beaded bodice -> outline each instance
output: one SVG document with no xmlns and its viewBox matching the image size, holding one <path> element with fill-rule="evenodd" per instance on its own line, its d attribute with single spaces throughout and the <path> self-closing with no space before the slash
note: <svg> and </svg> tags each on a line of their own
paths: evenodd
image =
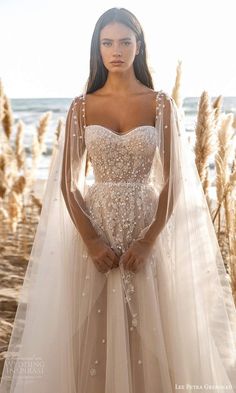
<svg viewBox="0 0 236 393">
<path fill-rule="evenodd" d="M 159 196 L 159 190 L 162 185 L 162 163 L 160 157 L 160 148 L 161 140 L 160 129 L 160 113 L 162 96 L 160 92 L 156 97 L 156 112 L 155 125 L 141 125 L 121 133 L 99 124 L 86 125 L 86 114 L 85 97 L 81 98 L 82 102 L 80 116 L 80 125 L 79 130 L 83 129 L 83 133 L 78 137 L 82 139 L 81 147 L 83 144 L 87 150 L 87 157 L 91 163 L 93 174 L 93 182 L 86 182 L 86 191 L 84 195 L 84 199 L 89 217 L 99 235 L 103 237 L 118 254 L 123 252 L 128 248 L 130 243 L 140 235 L 141 231 L 149 225 L 154 217 Z M 153 182 L 153 175 L 155 171 L 155 186 Z M 77 124 L 77 118 L 75 118 L 75 127 Z"/>
<path fill-rule="evenodd" d="M 99 234 L 109 241 L 113 248 L 118 252 L 124 252 L 132 240 L 136 238 L 144 227 L 150 223 L 154 214 L 157 198 L 157 196 L 149 180 L 149 177 L 158 142 L 158 130 L 155 126 L 146 125 L 140 126 L 121 134 L 100 125 L 90 125 L 85 127 L 85 141 L 89 157 L 92 163 L 94 178 L 94 184 L 90 186 L 85 198 L 90 216 Z"/>
<path fill-rule="evenodd" d="M 105 127 L 98 125 L 91 125 L 86 127 L 85 132 L 85 141 L 90 159 L 92 163 L 95 182 L 146 182 L 149 177 L 153 159 L 158 142 L 158 131 L 155 127 L 147 125 L 137 127 L 123 134 L 119 134 Z"/>
</svg>

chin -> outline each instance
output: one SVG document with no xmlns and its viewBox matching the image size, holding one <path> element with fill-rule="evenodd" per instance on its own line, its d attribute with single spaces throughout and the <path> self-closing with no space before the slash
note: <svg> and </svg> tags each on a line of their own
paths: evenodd
<svg viewBox="0 0 236 393">
<path fill-rule="evenodd" d="M 126 66 L 120 66 L 114 67 L 110 67 L 110 64 L 109 67 L 106 67 L 108 71 L 108 72 L 113 73 L 117 74 L 115 73 L 123 74 L 123 73 L 128 71 L 131 67 L 132 69 L 132 65 L 128 67 Z"/>
<path fill-rule="evenodd" d="M 128 70 L 126 69 L 122 69 L 124 70 L 118 69 L 109 69 L 111 70 L 107 70 L 111 73 L 117 73 L 122 74 Z"/>
</svg>

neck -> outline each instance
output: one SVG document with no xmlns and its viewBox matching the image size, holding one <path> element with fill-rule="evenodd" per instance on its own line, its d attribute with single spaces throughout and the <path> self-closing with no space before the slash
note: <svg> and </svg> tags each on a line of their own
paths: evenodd
<svg viewBox="0 0 236 393">
<path fill-rule="evenodd" d="M 106 82 L 104 85 L 103 90 L 107 92 L 105 93 L 111 94 L 116 93 L 114 94 L 124 95 L 135 92 L 139 89 L 140 89 L 141 83 L 136 77 L 133 70 L 132 67 L 129 71 L 125 72 L 113 73 L 109 72 L 108 75 Z"/>
</svg>

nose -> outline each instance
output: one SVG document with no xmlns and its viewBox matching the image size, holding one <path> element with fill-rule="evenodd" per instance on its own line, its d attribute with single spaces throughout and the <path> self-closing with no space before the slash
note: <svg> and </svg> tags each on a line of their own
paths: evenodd
<svg viewBox="0 0 236 393">
<path fill-rule="evenodd" d="M 120 58 L 122 55 L 120 51 L 114 51 L 113 53 L 113 57 L 116 58 Z"/>
<path fill-rule="evenodd" d="M 121 50 L 119 43 L 115 44 L 114 43 L 114 47 L 113 56 L 118 57 L 120 57 L 122 53 Z"/>
</svg>

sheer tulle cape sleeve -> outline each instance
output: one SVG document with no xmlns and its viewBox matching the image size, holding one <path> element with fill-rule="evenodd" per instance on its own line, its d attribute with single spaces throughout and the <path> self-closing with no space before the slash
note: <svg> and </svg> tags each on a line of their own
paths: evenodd
<svg viewBox="0 0 236 393">
<path fill-rule="evenodd" d="M 76 368 L 76 362 L 80 361 L 81 369 L 89 371 L 89 365 L 92 361 L 91 353 L 95 344 L 96 330 L 96 324 L 93 324 L 89 337 L 85 334 L 87 317 L 91 314 L 95 304 L 106 282 L 106 276 L 98 272 L 89 256 L 86 244 L 88 239 L 97 235 L 90 221 L 84 202 L 84 197 L 86 190 L 86 162 L 87 152 L 85 148 L 78 150 L 82 147 L 77 140 L 77 145 L 73 145 L 70 139 L 75 131 L 82 132 L 77 123 L 75 128 L 72 124 L 74 103 L 78 104 L 78 97 L 72 103 L 67 113 L 66 126 L 62 129 L 50 169 L 42 202 L 42 209 L 23 284 L 19 293 L 16 313 L 7 352 L 6 352 L 0 387 L 1 393 L 50 393 L 54 391 L 58 393 L 86 391 L 86 381 Z M 77 358 L 85 344 L 86 352 L 81 359 Z"/>
<path fill-rule="evenodd" d="M 65 133 L 63 128 L 52 162 L 42 202 L 42 209 L 23 284 L 19 293 L 16 313 L 7 352 L 5 355 L 5 359 L 0 388 L 1 393 L 24 393 L 57 391 L 62 393 L 66 391 L 75 392 L 75 388 L 71 386 L 74 377 L 69 365 L 72 358 L 71 340 L 73 335 L 72 317 L 73 299 L 71 293 L 73 285 L 72 277 L 76 270 L 76 265 L 73 259 L 73 241 L 77 240 L 82 253 L 81 241 L 69 216 L 61 191 L 61 178 Z"/>
<path fill-rule="evenodd" d="M 179 147 L 180 129 L 178 118 L 177 109 L 173 99 L 167 95 L 161 92 L 158 96 L 157 107 L 156 125 L 159 138 L 159 143 L 156 151 L 150 176 L 150 181 L 152 182 L 158 197 L 158 202 L 156 206 L 156 212 L 150 225 L 144 229 L 140 234 L 140 238 L 144 237 L 146 241 L 153 243 L 162 230 L 166 225 L 173 214 L 174 209 L 177 203 L 181 190 L 181 170 L 180 166 L 181 160 L 181 152 Z"/>
<path fill-rule="evenodd" d="M 204 380 L 207 384 L 223 381 L 233 385 L 236 392 L 236 312 L 231 289 L 229 276 L 226 272 L 208 207 L 195 164 L 193 155 L 188 144 L 184 127 L 179 119 L 178 110 L 173 99 L 164 92 L 159 95 L 158 103 L 157 130 L 159 137 L 159 144 L 153 164 L 151 179 L 157 195 L 156 213 L 151 223 L 141 231 L 138 240 L 147 242 L 152 245 L 152 268 L 156 273 L 159 282 L 160 296 L 165 295 L 160 301 L 162 305 L 162 321 L 166 320 L 167 344 L 173 360 L 172 368 L 179 383 L 189 380 L 198 384 Z M 217 359 L 221 362 L 222 368 L 216 378 L 212 369 L 211 359 Z M 189 358 L 188 353 L 190 349 L 192 357 L 187 365 L 185 359 Z M 196 372 L 194 378 L 189 370 L 194 369 L 194 363 Z M 167 330 L 172 326 L 174 334 Z M 151 326 L 152 315 L 148 317 Z M 152 336 L 152 330 L 148 333 Z M 160 178 L 162 182 L 160 188 Z"/>
<path fill-rule="evenodd" d="M 86 179 L 88 160 L 88 155 L 84 139 L 84 132 L 83 119 L 84 113 L 83 102 L 83 96 L 79 97 L 76 97 L 72 102 L 67 115 L 66 121 L 65 138 L 63 160 L 61 179 L 61 187 L 67 208 L 73 222 L 86 244 L 91 240 L 99 236 L 98 235 L 91 222 L 91 218 L 85 203 L 84 198 L 86 191 Z"/>
</svg>

